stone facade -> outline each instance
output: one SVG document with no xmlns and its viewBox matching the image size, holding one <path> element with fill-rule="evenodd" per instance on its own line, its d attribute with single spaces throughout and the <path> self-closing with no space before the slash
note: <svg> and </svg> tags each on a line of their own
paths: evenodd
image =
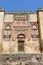
<svg viewBox="0 0 43 65">
<path fill-rule="evenodd" d="M 39 54 L 43 53 L 43 9 L 38 9 L 37 12 L 5 12 L 5 10 L 4 9 L 0 9 L 0 54 L 34 54 L 32 53 L 37 54 Z M 24 61 L 23 64 L 25 65 Z M 15 63 L 16 65 L 16 62 Z"/>
</svg>

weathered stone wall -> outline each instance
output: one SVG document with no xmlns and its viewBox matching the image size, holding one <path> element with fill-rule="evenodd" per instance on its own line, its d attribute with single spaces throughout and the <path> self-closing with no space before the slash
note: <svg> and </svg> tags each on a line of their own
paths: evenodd
<svg viewBox="0 0 43 65">
<path fill-rule="evenodd" d="M 42 53 L 43 51 L 43 10 L 39 10 L 38 13 L 38 17 L 39 27 L 39 31 L 40 39 L 39 37 L 40 40 L 40 45 Z"/>
<path fill-rule="evenodd" d="M 39 40 L 35 41 L 32 40 L 32 38 L 31 38 L 31 31 L 30 31 L 31 27 L 29 28 L 28 32 L 18 31 L 17 34 L 16 31 L 14 31 L 15 30 L 15 27 L 14 27 L 14 30 L 13 30 L 13 27 L 11 27 L 12 28 L 12 37 L 10 41 L 5 41 L 4 39 L 2 40 L 3 53 L 20 53 L 18 52 L 18 41 L 17 41 L 17 35 L 21 33 L 25 34 L 26 37 L 26 39 L 25 39 L 25 43 L 24 43 L 24 52 L 23 53 L 40 53 L 40 50 L 39 50 Z M 4 18 L 4 24 L 5 22 L 10 22 L 11 23 L 11 22 L 14 22 L 14 16 L 16 16 L 10 13 L 10 14 L 7 13 L 5 14 L 5 18 Z M 36 13 L 33 14 L 33 13 L 27 15 L 29 15 L 28 22 L 29 22 L 29 24 L 30 24 L 30 22 L 37 22 L 37 14 Z M 20 26 L 15 24 L 15 23 L 13 23 L 13 25 L 10 26 Z M 24 25 L 24 26 L 28 26 L 28 25 Z M 13 37 L 14 39 L 12 39 Z M 16 14 L 16 15 L 18 15 Z M 28 38 L 28 37 L 30 37 Z M 30 40 L 29 39 L 30 38 Z M 21 25 L 21 24 L 20 24 Z M 23 25 L 23 24 L 22 25 Z M 29 26 L 30 26 L 30 25 Z"/>
<path fill-rule="evenodd" d="M 27 41 L 25 44 L 25 53 L 40 53 L 40 50 L 39 47 L 40 49 L 39 45 L 39 41 L 34 41 L 30 40 L 32 41 Z"/>
<path fill-rule="evenodd" d="M 2 39 L 2 43 L 3 53 L 12 53 L 11 44 L 11 43 L 14 44 L 10 41 L 6 41 Z M 12 23 L 13 21 L 13 14 L 11 14 L 5 13 L 5 15 L 3 24 L 3 26 L 5 22 L 9 22 Z M 3 27 L 3 29 L 4 29 L 4 28 Z"/>
<path fill-rule="evenodd" d="M 32 41 L 34 40 L 31 38 L 31 27 L 30 23 L 33 22 L 37 22 L 37 13 L 28 13 L 28 18 L 28 20 L 29 24 L 26 23 L 25 25 L 21 24 L 18 25 L 18 24 L 15 25 L 14 21 L 15 22 L 14 18 L 16 14 L 17 15 L 17 13 L 15 14 L 16 13 L 12 14 L 14 13 L 7 13 L 2 11 L 1 13 L 0 11 L 0 22 L 1 20 L 0 25 L 0 51 L 2 48 L 4 54 L 5 53 L 19 53 L 18 50 L 18 44 L 17 35 L 21 33 L 22 33 L 26 36 L 24 46 L 24 52 L 22 53 L 40 53 L 40 48 L 39 50 L 40 46 L 39 39 L 37 39 L 36 41 Z M 11 31 L 12 39 L 11 37 L 10 41 L 6 41 L 2 38 L 3 36 L 3 31 L 4 27 L 3 26 L 5 22 L 10 22 L 12 25 L 11 24 L 12 33 Z M 17 32 L 14 31 L 15 29 L 16 26 L 20 26 L 20 25 L 25 26 L 29 26 L 29 28 L 27 32 L 22 32 L 24 31 L 19 32 L 21 31 Z M 39 12 L 39 16 L 40 24 L 41 38 L 43 39 L 43 30 L 42 32 L 43 26 L 43 22 L 42 24 L 43 18 L 43 12 Z M 22 16 L 25 16 L 23 17 L 27 16 L 26 14 Z M 22 12 L 21 14 L 23 14 Z M 14 25 L 15 27 L 13 27 Z M 18 12 L 18 14 L 19 14 L 19 13 Z M 41 14 L 42 14 L 42 15 L 41 16 Z M 21 16 L 21 15 L 20 14 L 20 16 Z M 20 20 L 20 22 L 21 22 L 21 21 Z M 26 20 L 26 22 L 27 22 L 27 21 Z M 12 24 L 12 23 L 13 23 L 14 24 Z M 1 44 L 2 44 L 2 45 L 1 46 Z"/>
<path fill-rule="evenodd" d="M 12 65 L 37 65 L 35 64 L 39 65 L 43 65 L 43 54 L 2 54 L 4 55 L 0 54 L 0 65 L 5 65 L 3 64 L 7 65 L 5 64 Z"/>
<path fill-rule="evenodd" d="M 29 22 L 37 22 L 37 13 L 32 13 L 30 14 L 29 15 Z"/>
<path fill-rule="evenodd" d="M 41 33 L 40 31 L 41 35 L 42 41 L 43 39 L 43 11 L 39 11 L 39 17 L 40 29 Z"/>
<path fill-rule="evenodd" d="M 13 22 L 13 14 L 5 13 L 4 23 L 5 22 Z"/>
<path fill-rule="evenodd" d="M 3 27 L 4 16 L 4 12 L 1 8 L 0 10 L 0 53 L 2 53 L 2 39 Z"/>
</svg>

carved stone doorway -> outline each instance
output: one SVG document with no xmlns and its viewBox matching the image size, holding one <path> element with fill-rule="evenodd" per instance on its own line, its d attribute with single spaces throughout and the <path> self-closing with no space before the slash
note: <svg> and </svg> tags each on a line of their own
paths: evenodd
<svg viewBox="0 0 43 65">
<path fill-rule="evenodd" d="M 23 50 L 24 52 L 24 48 L 25 36 L 24 34 L 18 34 L 17 38 L 18 40 L 18 51 L 22 52 Z"/>
</svg>

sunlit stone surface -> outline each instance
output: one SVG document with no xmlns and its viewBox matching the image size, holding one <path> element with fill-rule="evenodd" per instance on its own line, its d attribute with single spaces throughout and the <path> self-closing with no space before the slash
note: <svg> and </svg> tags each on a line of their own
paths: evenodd
<svg viewBox="0 0 43 65">
<path fill-rule="evenodd" d="M 0 9 L 0 55 L 1 53 L 0 58 L 0 65 L 43 65 L 43 9 L 38 9 L 37 12 L 5 12 L 4 9 Z M 37 53 L 39 56 L 40 57 L 37 57 Z M 2 54 L 7 54 L 5 56 Z M 12 56 L 13 53 L 15 56 Z M 12 62 L 10 62 L 11 59 Z M 7 55 L 8 53 L 8 57 Z M 34 55 L 35 53 L 35 57 Z M 9 57 L 10 55 L 10 59 Z M 40 54 L 42 55 L 39 55 Z"/>
</svg>

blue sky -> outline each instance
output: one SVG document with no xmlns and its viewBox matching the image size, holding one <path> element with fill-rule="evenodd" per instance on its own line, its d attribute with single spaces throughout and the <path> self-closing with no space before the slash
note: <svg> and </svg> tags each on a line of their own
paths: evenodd
<svg viewBox="0 0 43 65">
<path fill-rule="evenodd" d="M 43 8 L 43 0 L 0 0 L 0 8 L 3 8 L 7 11 L 35 11 L 39 8 Z"/>
</svg>

